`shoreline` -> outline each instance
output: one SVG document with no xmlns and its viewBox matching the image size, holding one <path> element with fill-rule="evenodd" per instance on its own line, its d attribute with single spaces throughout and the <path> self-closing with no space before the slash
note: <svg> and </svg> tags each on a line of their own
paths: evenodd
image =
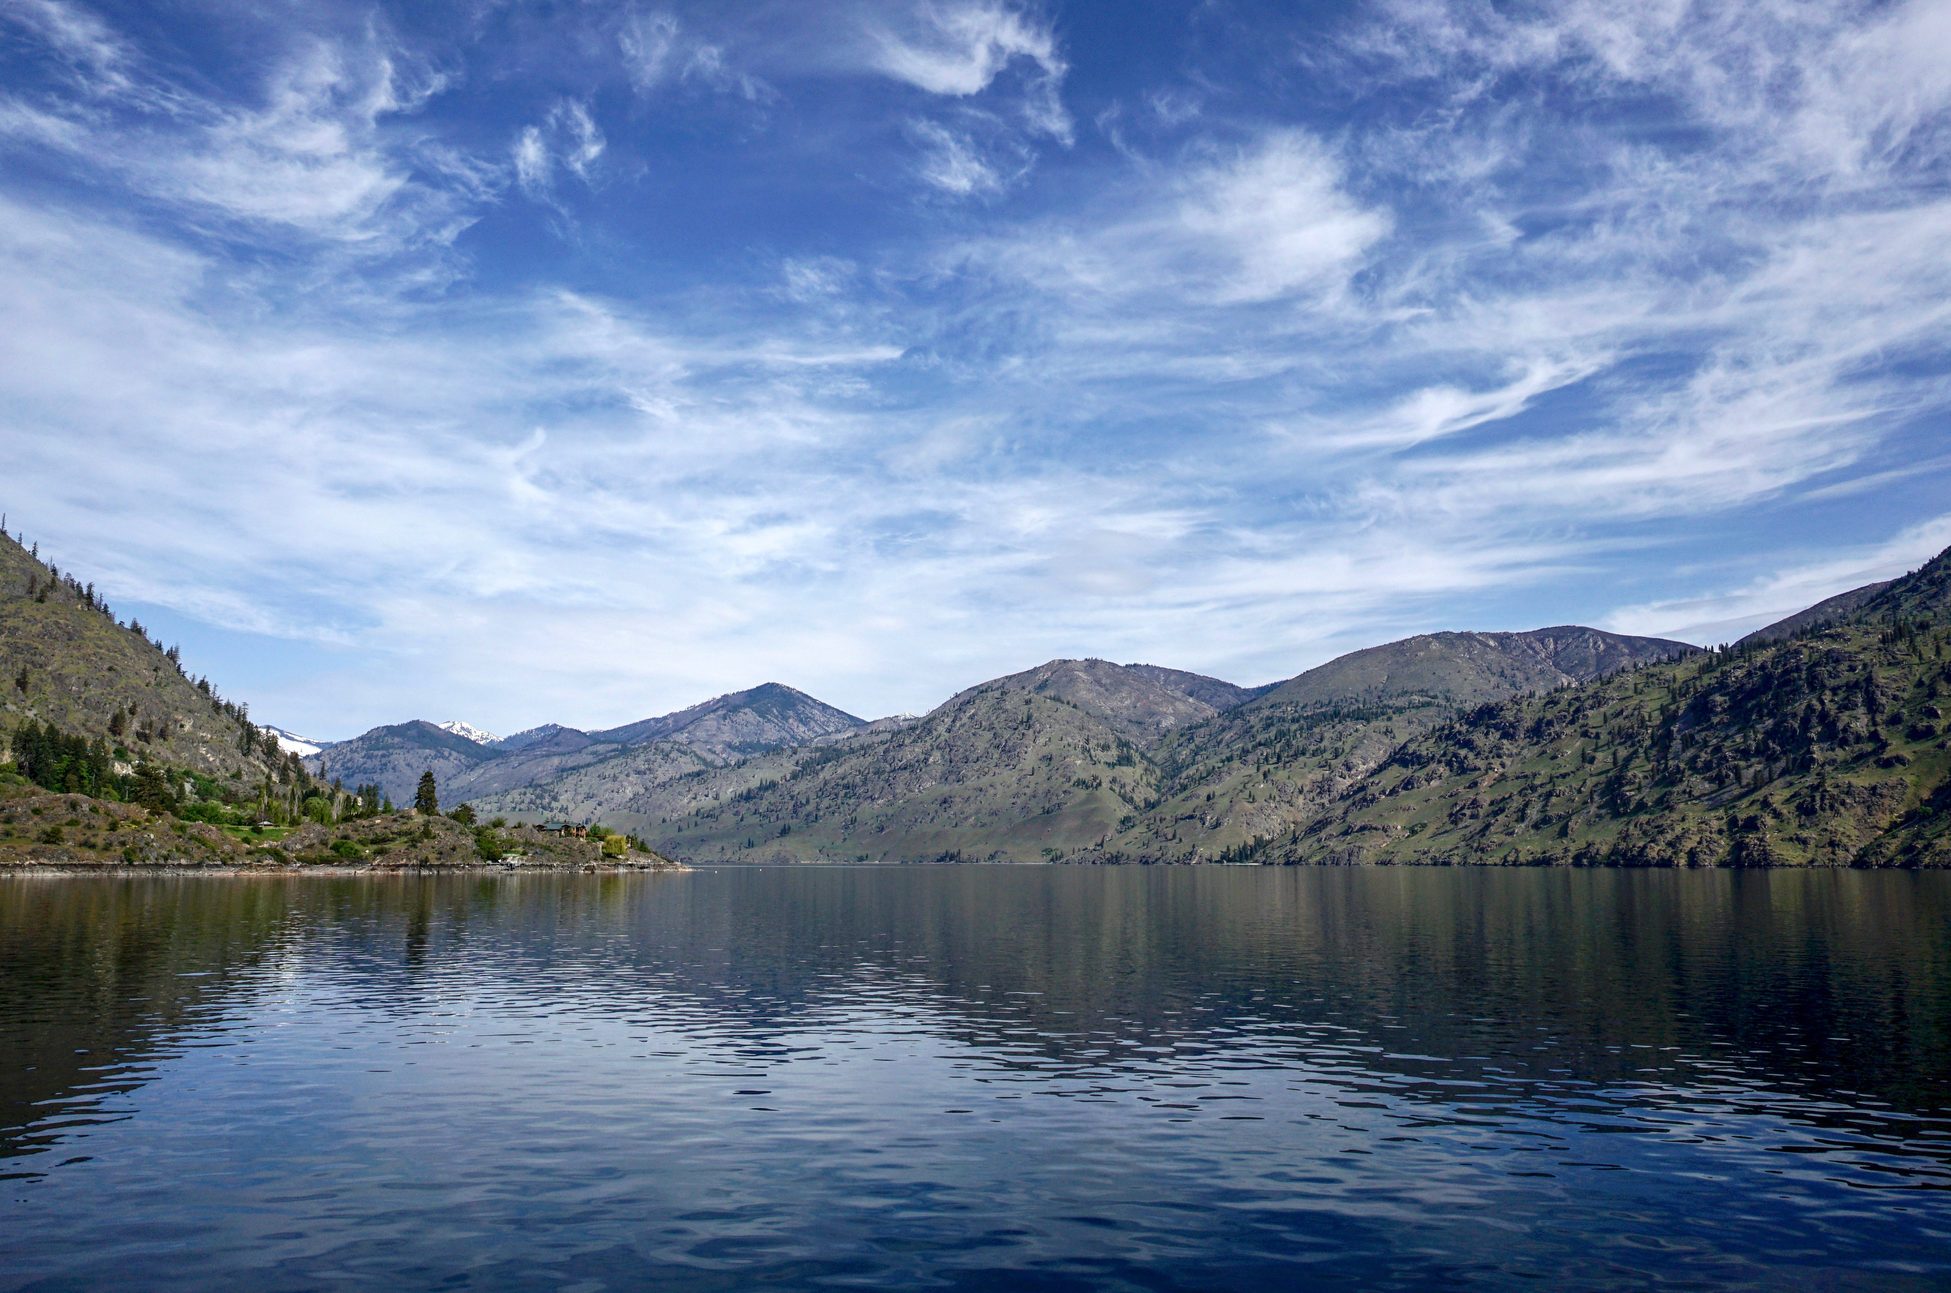
<svg viewBox="0 0 1951 1293">
<path fill-rule="evenodd" d="M 1922 874 L 1951 871 L 1951 867 L 1926 865 L 1865 866 L 1855 865 L 1698 866 L 1694 867 L 1618 864 L 1581 866 L 1547 862 L 1470 864 L 1430 863 L 1205 863 L 899 862 L 739 862 L 706 860 L 695 863 L 531 865 L 522 864 L 424 865 L 372 866 L 303 863 L 269 864 L 130 863 L 119 861 L 96 864 L 65 862 L 0 862 L 0 876 L 40 876 L 57 877 L 182 875 L 223 876 L 310 876 L 335 877 L 385 875 L 441 876 L 681 874 L 705 869 L 849 869 L 902 870 L 916 867 L 1034 869 L 1221 869 L 1229 871 L 1367 870 L 1380 871 L 1540 871 L 1650 873 L 1889 873 Z"/>
<path fill-rule="evenodd" d="M 0 877 L 19 876 L 67 877 L 161 875 L 204 876 L 311 876 L 334 877 L 385 875 L 503 875 L 570 874 L 597 875 L 689 873 L 694 868 L 685 864 L 607 865 L 552 866 L 548 865 L 414 866 L 373 867 L 305 864 L 251 865 L 177 863 L 133 864 L 120 862 L 95 865 L 64 863 L 14 863 L 0 863 Z"/>
</svg>

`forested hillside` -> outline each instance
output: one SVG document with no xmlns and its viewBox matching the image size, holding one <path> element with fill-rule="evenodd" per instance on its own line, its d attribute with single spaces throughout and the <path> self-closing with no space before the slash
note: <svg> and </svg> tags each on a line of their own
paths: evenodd
<svg viewBox="0 0 1951 1293">
<path fill-rule="evenodd" d="M 1550 687 L 1694 649 L 1680 643 L 1564 627 L 1521 634 L 1437 634 L 1353 653 L 1273 688 L 1249 688 L 1153 666 L 1062 660 L 970 688 L 912 726 L 879 740 L 861 738 L 783 763 L 773 776 L 729 785 L 730 773 L 677 781 L 632 803 L 628 824 L 674 851 L 701 857 L 894 860 L 950 855 L 971 860 L 1220 861 L 1256 858 L 1270 840 L 1311 819 L 1406 738 L 1470 702 Z"/>
<path fill-rule="evenodd" d="M 1730 649 L 1540 697 L 1484 706 L 1404 745 L 1328 814 L 1270 848 L 1299 860 L 1355 862 L 1558 862 L 1639 865 L 1946 864 L 1946 815 L 1951 812 L 1945 714 L 1951 692 L 1950 556 L 1942 555 L 1915 574 L 1787 629 L 1788 637 L 1760 634 Z"/>
<path fill-rule="evenodd" d="M 251 721 L 247 706 L 224 699 L 206 678 L 193 678 L 183 669 L 178 651 L 155 642 L 134 618 L 122 623 L 93 586 L 65 573 L 11 536 L 0 535 L 0 748 L 10 748 L 13 735 L 31 722 L 103 748 L 112 763 L 127 768 L 145 762 L 254 786 L 268 777 L 288 783 L 297 766 Z"/>
</svg>

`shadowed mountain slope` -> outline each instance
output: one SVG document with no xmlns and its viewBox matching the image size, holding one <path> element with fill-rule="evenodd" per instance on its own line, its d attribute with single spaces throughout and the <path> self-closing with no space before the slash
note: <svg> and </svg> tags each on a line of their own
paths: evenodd
<svg viewBox="0 0 1951 1293">
<path fill-rule="evenodd" d="M 1356 651 L 1319 666 L 1202 725 L 1186 729 L 1153 751 L 1167 780 L 1162 797 L 1108 844 L 1108 857 L 1174 861 L 1245 860 L 1267 839 L 1290 833 L 1325 809 L 1347 787 L 1366 775 L 1401 742 L 1464 707 L 1523 693 L 1548 691 L 1697 650 L 1683 642 L 1618 635 L 1576 625 L 1521 632 L 1429 634 Z"/>
</svg>

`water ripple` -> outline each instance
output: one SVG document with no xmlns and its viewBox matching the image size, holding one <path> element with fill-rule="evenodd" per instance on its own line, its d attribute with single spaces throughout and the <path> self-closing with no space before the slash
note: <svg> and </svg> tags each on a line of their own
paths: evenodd
<svg viewBox="0 0 1951 1293">
<path fill-rule="evenodd" d="M 686 876 L 447 879 L 0 881 L 0 1285 L 310 1288 L 331 1281 L 478 1287 L 1286 1289 L 1319 1279 L 1377 1287 L 1775 1287 L 1791 1278 L 1840 1287 L 1943 1286 L 1951 1262 L 1951 877 L 906 869 L 702 872 Z"/>
</svg>

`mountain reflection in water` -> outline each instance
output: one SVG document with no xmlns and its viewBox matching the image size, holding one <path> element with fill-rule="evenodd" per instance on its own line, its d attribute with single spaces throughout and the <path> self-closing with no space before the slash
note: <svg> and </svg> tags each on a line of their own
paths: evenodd
<svg viewBox="0 0 1951 1293">
<path fill-rule="evenodd" d="M 995 1288 L 1289 1288 L 1313 1278 L 1380 1287 L 1639 1284 L 1941 1287 L 1951 1279 L 1951 875 L 917 867 L 717 870 L 674 876 L 0 878 L 0 1286 L 307 1287 L 345 1278 L 408 1286 Z"/>
</svg>

